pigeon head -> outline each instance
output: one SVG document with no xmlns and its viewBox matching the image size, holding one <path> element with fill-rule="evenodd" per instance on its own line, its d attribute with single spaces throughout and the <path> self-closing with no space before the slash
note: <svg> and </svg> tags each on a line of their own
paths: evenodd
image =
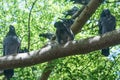
<svg viewBox="0 0 120 80">
<path fill-rule="evenodd" d="M 14 26 L 10 25 L 9 30 L 11 32 L 15 32 L 15 30 Z"/>
<path fill-rule="evenodd" d="M 16 35 L 16 32 L 14 26 L 10 25 L 9 28 L 8 36 L 9 35 Z"/>
<path fill-rule="evenodd" d="M 105 15 L 110 15 L 110 10 L 109 9 L 105 9 L 104 12 Z"/>
<path fill-rule="evenodd" d="M 56 28 L 62 29 L 64 26 L 63 22 L 59 21 L 55 23 L 54 26 Z"/>
<path fill-rule="evenodd" d="M 104 9 L 101 14 L 101 17 L 105 17 L 110 15 L 111 14 L 109 9 Z"/>
</svg>

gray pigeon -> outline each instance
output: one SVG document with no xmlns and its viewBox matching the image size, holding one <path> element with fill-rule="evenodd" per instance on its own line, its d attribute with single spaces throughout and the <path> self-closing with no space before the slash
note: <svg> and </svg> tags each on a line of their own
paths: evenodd
<svg viewBox="0 0 120 80">
<path fill-rule="evenodd" d="M 3 44 L 3 56 L 10 55 L 16 53 L 18 53 L 20 46 L 20 39 L 18 38 L 16 33 L 15 30 L 14 26 L 10 25 L 9 30 L 9 31 L 4 39 Z M 14 69 L 6 69 L 5 71 L 4 69 L 4 74 L 7 79 L 7 80 L 11 80 L 10 79 L 14 74 Z"/>
<path fill-rule="evenodd" d="M 109 9 L 104 9 L 101 14 L 100 19 L 98 24 L 99 28 L 99 34 L 103 34 L 107 32 L 109 32 L 115 30 L 116 26 L 116 21 L 115 17 L 111 14 Z M 108 48 L 102 49 L 102 53 L 104 56 L 108 56 L 110 54 L 109 51 L 109 46 Z"/>
</svg>

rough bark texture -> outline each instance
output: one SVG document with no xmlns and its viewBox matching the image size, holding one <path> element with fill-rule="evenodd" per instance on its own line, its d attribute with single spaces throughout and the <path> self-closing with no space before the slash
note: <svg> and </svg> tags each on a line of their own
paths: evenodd
<svg viewBox="0 0 120 80">
<path fill-rule="evenodd" d="M 72 26 L 72 31 L 75 33 L 73 34 L 77 34 L 82 28 L 87 21 L 92 15 L 96 10 L 102 2 L 104 0 L 92 0 L 87 4 L 89 5 L 86 5 L 84 9 L 78 17 Z"/>
<path fill-rule="evenodd" d="M 79 41 L 75 41 L 69 42 L 64 45 L 60 46 L 61 45 L 55 45 L 51 47 L 50 45 L 46 47 L 39 50 L 28 52 L 30 53 L 19 54 L 15 54 L 7 56 L 1 57 L 0 58 L 0 69 L 16 68 L 21 67 L 25 67 L 41 63 L 55 59 L 68 56 L 75 55 L 84 54 L 88 53 L 92 51 L 98 50 L 103 48 L 116 45 L 120 43 L 120 30 L 115 30 L 117 31 L 113 31 L 100 36 L 92 37 L 87 39 L 83 39 Z"/>
</svg>

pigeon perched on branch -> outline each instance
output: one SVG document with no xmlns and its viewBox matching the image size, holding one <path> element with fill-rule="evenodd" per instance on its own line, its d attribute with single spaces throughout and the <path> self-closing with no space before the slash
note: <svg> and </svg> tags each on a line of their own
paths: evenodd
<svg viewBox="0 0 120 80">
<path fill-rule="evenodd" d="M 17 35 L 15 30 L 14 26 L 10 25 L 9 30 L 9 31 L 4 39 L 3 44 L 3 56 L 9 55 L 13 54 L 18 53 L 20 46 L 20 40 Z M 7 80 L 11 80 L 10 79 L 14 74 L 14 69 L 6 69 L 5 71 L 4 69 L 4 74 L 7 79 Z"/>
<path fill-rule="evenodd" d="M 101 14 L 100 19 L 98 24 L 99 28 L 99 34 L 103 34 L 107 32 L 109 32 L 115 30 L 116 24 L 116 19 L 115 18 L 111 13 L 109 9 L 104 9 Z M 102 53 L 104 56 L 108 56 L 110 54 L 109 50 L 109 46 L 108 48 L 102 49 Z"/>
</svg>

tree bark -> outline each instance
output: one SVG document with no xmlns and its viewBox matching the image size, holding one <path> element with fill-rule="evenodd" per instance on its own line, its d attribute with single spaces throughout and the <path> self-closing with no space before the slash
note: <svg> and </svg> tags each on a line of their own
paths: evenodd
<svg viewBox="0 0 120 80">
<path fill-rule="evenodd" d="M 89 5 L 86 5 L 84 9 L 75 21 L 71 27 L 73 28 L 71 28 L 74 34 L 77 34 L 79 31 L 80 33 L 80 31 L 84 25 L 87 21 L 92 15 L 100 5 L 103 1 L 104 0 L 92 0 L 87 4 Z"/>
<path fill-rule="evenodd" d="M 107 47 L 116 45 L 120 43 L 120 30 L 114 30 L 116 31 L 109 32 L 100 36 L 93 37 L 85 39 L 82 39 L 78 41 L 73 41 L 69 42 L 64 45 L 58 45 L 56 44 L 53 46 L 48 45 L 47 47 L 34 51 L 32 51 L 28 53 L 20 54 L 16 54 L 0 57 L 0 67 L 1 71 L 3 69 L 15 68 L 22 67 L 32 66 L 33 65 L 42 63 L 48 61 L 63 57 L 65 57 L 75 55 L 86 54 L 92 51 L 93 51 L 105 48 Z"/>
</svg>

